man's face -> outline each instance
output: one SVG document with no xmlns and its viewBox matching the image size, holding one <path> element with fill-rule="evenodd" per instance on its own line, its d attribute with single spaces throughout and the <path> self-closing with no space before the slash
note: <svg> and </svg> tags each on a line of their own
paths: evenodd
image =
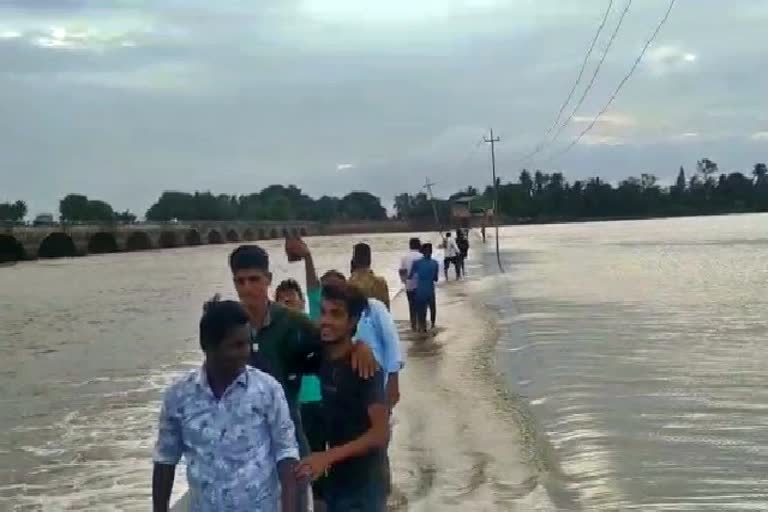
<svg viewBox="0 0 768 512">
<path fill-rule="evenodd" d="M 303 312 L 305 308 L 305 304 L 300 294 L 295 290 L 285 290 L 276 295 L 276 301 L 287 308 L 296 311 Z"/>
<path fill-rule="evenodd" d="M 323 299 L 321 307 L 320 328 L 321 338 L 323 342 L 332 344 L 341 342 L 351 338 L 353 332 L 356 325 L 355 319 L 349 316 L 345 302 L 335 300 Z"/>
<path fill-rule="evenodd" d="M 247 306 L 260 305 L 268 300 L 268 293 L 272 276 L 268 271 L 256 269 L 245 269 L 236 271 L 233 276 L 234 285 L 241 303 Z"/>
<path fill-rule="evenodd" d="M 250 339 L 248 325 L 241 325 L 232 329 L 216 349 L 210 351 L 206 355 L 209 364 L 213 365 L 220 372 L 233 375 L 239 373 L 246 365 L 250 352 Z"/>
</svg>

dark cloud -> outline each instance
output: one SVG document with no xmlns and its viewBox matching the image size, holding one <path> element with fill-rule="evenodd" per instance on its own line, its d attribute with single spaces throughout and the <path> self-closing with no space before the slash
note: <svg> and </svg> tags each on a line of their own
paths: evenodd
<svg viewBox="0 0 768 512">
<path fill-rule="evenodd" d="M 60 195 L 77 190 L 141 212 L 166 188 L 246 192 L 274 182 L 292 182 L 314 194 L 338 193 L 365 187 L 389 199 L 400 191 L 418 191 L 426 175 L 439 183 L 438 190 L 447 194 L 462 185 L 487 183 L 487 148 L 475 144 L 482 131 L 492 124 L 503 138 L 499 148 L 500 175 L 511 180 L 520 172 L 516 158 L 539 141 L 571 84 L 604 4 L 586 1 L 578 10 L 564 0 L 501 3 L 498 8 L 418 22 L 421 7 L 399 2 L 410 18 L 397 19 L 397 5 L 391 6 L 393 21 L 345 19 L 341 0 L 271 2 L 168 0 L 99 4 L 83 1 L 22 2 L 0 1 L 10 15 L 0 18 L 0 133 L 0 176 L 3 198 L 27 198 L 34 209 L 54 209 Z M 543 158 L 525 165 L 559 168 L 574 179 L 599 174 L 611 179 L 652 171 L 662 178 L 673 176 L 680 164 L 692 165 L 704 152 L 727 169 L 747 166 L 767 153 L 766 140 L 749 136 L 768 129 L 768 102 L 762 89 L 767 73 L 760 67 L 767 10 L 745 0 L 734 0 L 725 14 L 719 2 L 702 0 L 694 11 L 682 2 L 654 47 L 657 59 L 647 59 L 609 112 L 623 123 L 599 123 L 590 142 L 549 163 Z M 663 11 L 664 1 L 637 2 L 580 116 L 594 115 L 621 78 Z M 342 12 L 319 19 L 304 11 L 307 4 L 326 5 Z M 569 143 L 576 129 L 568 128 L 553 150 Z M 355 167 L 338 172 L 338 164 L 353 163 Z M 56 3 L 60 15 L 42 7 Z M 54 23 L 66 32 L 51 34 Z"/>
</svg>

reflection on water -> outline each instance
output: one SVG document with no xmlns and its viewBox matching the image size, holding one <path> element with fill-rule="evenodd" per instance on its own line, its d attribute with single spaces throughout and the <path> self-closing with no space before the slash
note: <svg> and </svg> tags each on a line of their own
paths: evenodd
<svg viewBox="0 0 768 512">
<path fill-rule="evenodd" d="M 508 228 L 502 234 L 508 272 L 503 280 L 488 281 L 483 298 L 501 311 L 500 363 L 513 390 L 525 396 L 563 470 L 568 484 L 586 510 L 768 510 L 768 392 L 765 385 L 768 354 L 765 349 L 768 263 L 768 215 Z"/>
</svg>

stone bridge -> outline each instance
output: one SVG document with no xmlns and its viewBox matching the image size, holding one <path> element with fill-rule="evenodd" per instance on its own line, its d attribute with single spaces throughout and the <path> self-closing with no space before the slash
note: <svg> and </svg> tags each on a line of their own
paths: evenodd
<svg viewBox="0 0 768 512">
<path fill-rule="evenodd" d="M 57 225 L 37 227 L 21 226 L 0 226 L 0 262 L 28 259 L 66 257 L 127 251 L 135 251 L 212 244 L 233 243 L 281 238 L 289 234 L 304 236 L 318 234 L 320 226 L 314 222 L 202 222 L 87 225 Z"/>
</svg>

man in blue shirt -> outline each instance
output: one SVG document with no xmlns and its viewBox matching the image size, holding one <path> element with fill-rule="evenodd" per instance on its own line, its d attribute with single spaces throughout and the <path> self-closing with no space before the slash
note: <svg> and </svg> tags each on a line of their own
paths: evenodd
<svg viewBox="0 0 768 512">
<path fill-rule="evenodd" d="M 414 262 L 409 277 L 416 280 L 415 301 L 416 305 L 418 329 L 421 333 L 426 333 L 427 329 L 427 324 L 426 317 L 428 308 L 430 309 L 431 317 L 431 325 L 434 330 L 436 319 L 435 284 L 438 280 L 439 272 L 439 266 L 437 262 L 432 259 L 432 244 L 427 243 L 422 246 L 423 259 Z"/>
<path fill-rule="evenodd" d="M 206 305 L 200 324 L 200 343 L 205 355 L 204 365 L 173 384 L 165 393 L 159 421 L 159 432 L 154 454 L 154 467 L 152 489 L 154 512 L 167 512 L 173 485 L 175 468 L 183 455 L 186 460 L 191 512 L 272 512 L 276 511 L 295 512 L 297 493 L 296 480 L 293 473 L 299 454 L 293 423 L 282 387 L 274 378 L 258 370 L 246 366 L 250 351 L 248 315 L 238 302 L 213 300 Z"/>
</svg>

